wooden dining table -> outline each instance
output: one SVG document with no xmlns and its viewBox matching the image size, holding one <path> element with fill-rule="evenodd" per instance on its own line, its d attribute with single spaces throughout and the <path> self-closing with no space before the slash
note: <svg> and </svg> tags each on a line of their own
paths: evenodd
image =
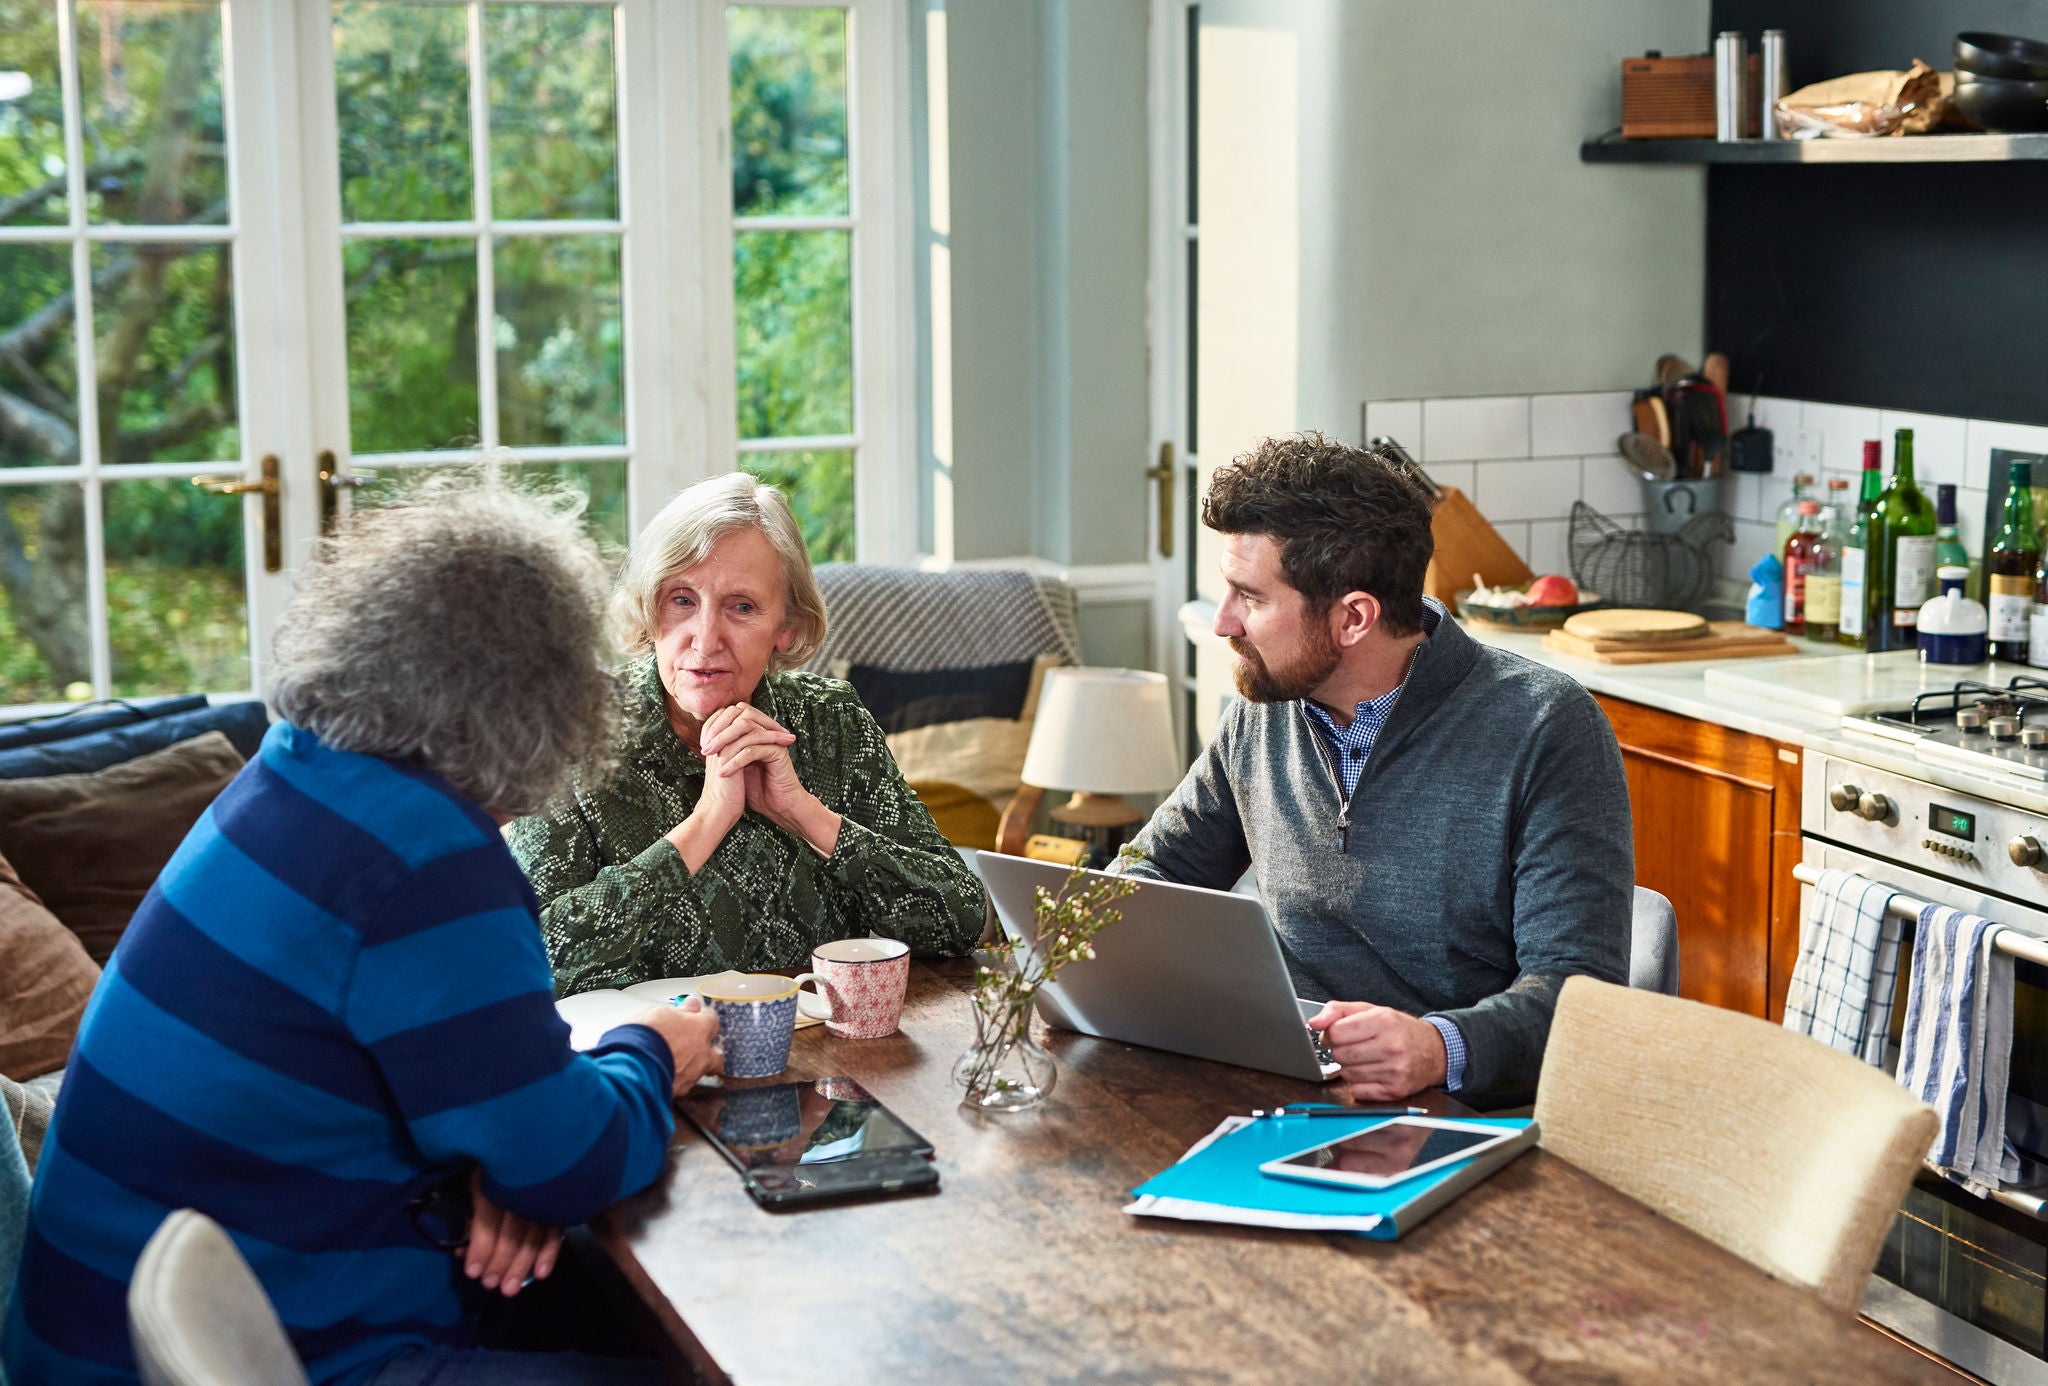
<svg viewBox="0 0 2048 1386">
<path fill-rule="evenodd" d="M 1955 1382 L 1948 1370 L 1798 1287 L 1779 1281 L 1538 1147 L 1395 1241 L 1136 1217 L 1123 1212 L 1134 1187 L 1177 1159 L 1228 1115 L 1288 1101 L 1331 1099 L 1330 1088 L 1056 1030 L 1045 1038 L 1061 1069 L 1055 1091 L 1036 1110 L 998 1115 L 963 1109 L 950 1070 L 974 1037 L 967 961 L 914 965 L 899 1034 L 880 1040 L 839 1039 L 820 1027 L 797 1034 L 785 1080 L 851 1076 L 933 1142 L 942 1183 L 938 1193 L 772 1214 L 751 1202 L 732 1167 L 684 1120 L 662 1178 L 600 1219 L 597 1235 L 667 1335 L 675 1363 L 711 1382 L 1172 1382 Z M 1469 1110 L 1435 1092 L 1416 1101 L 1444 1115 Z"/>
</svg>

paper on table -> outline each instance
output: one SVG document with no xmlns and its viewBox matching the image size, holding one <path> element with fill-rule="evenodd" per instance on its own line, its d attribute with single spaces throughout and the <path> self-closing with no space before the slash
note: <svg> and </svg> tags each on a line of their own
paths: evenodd
<svg viewBox="0 0 2048 1386">
<path fill-rule="evenodd" d="M 593 1048 L 610 1028 L 629 1022 L 649 1005 L 666 1004 L 677 997 L 693 994 L 709 976 L 693 976 L 650 980 L 619 989 L 599 989 L 558 1000 L 557 1011 L 571 1027 L 571 1047 L 579 1052 Z M 800 1029 L 824 1023 L 799 1011 L 794 1027 Z"/>
<path fill-rule="evenodd" d="M 1368 1232 L 1384 1221 L 1380 1214 L 1349 1215 L 1287 1212 L 1237 1207 L 1181 1198 L 1140 1195 L 1122 1210 L 1129 1214 L 1301 1230 Z M 1220 1138 L 1252 1123 L 1252 1117 L 1233 1116 L 1225 1118 L 1218 1126 L 1189 1149 L 1181 1160 L 1192 1158 Z"/>
</svg>

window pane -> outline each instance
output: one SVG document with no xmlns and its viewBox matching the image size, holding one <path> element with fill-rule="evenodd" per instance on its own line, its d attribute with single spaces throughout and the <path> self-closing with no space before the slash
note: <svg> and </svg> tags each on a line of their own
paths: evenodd
<svg viewBox="0 0 2048 1386">
<path fill-rule="evenodd" d="M 351 241 L 344 251 L 344 285 L 347 323 L 351 448 L 356 454 L 474 445 L 478 435 L 476 246 L 472 240 Z"/>
<path fill-rule="evenodd" d="M 749 231 L 734 234 L 738 434 L 743 439 L 849 433 L 853 422 L 852 321 L 850 233 L 837 231 L 803 232 Z"/>
<path fill-rule="evenodd" d="M 489 77 L 493 219 L 610 218 L 617 216 L 613 14 L 608 6 L 560 5 L 504 5 L 485 10 L 485 51 Z"/>
<path fill-rule="evenodd" d="M 497 375 L 501 442 L 507 445 L 614 445 L 624 443 L 620 250 L 617 236 L 501 239 L 495 249 Z"/>
<path fill-rule="evenodd" d="M 17 410 L 18 417 L 0 425 L 0 467 L 75 465 L 78 461 L 75 339 L 70 248 L 52 245 L 0 245 L 0 331 L 15 349 L 0 353 L 0 389 L 18 397 L 33 410 Z"/>
<path fill-rule="evenodd" d="M 789 499 L 814 563 L 850 561 L 855 557 L 854 522 L 854 454 L 850 451 L 804 451 L 741 454 L 740 467 L 763 481 L 778 486 Z"/>
<path fill-rule="evenodd" d="M 350 222 L 465 220 L 473 215 L 466 15 L 462 6 L 349 2 L 333 7 L 333 41 L 343 218 Z"/>
<path fill-rule="evenodd" d="M 213 496 L 184 479 L 164 478 L 110 483 L 103 490 L 108 610 L 114 695 L 126 696 L 193 691 L 239 691 L 249 688 L 248 631 L 243 558 L 244 504 L 241 498 Z"/>
<path fill-rule="evenodd" d="M 77 16 L 80 93 L 91 162 L 86 173 L 88 213 L 93 222 L 145 225 L 220 224 L 228 220 L 221 72 L 221 22 L 218 4 L 163 0 L 81 0 Z"/>
<path fill-rule="evenodd" d="M 80 486 L 0 486 L 0 705 L 91 697 L 83 500 Z"/>
<path fill-rule="evenodd" d="M 240 454 L 235 368 L 231 252 L 227 246 L 184 243 L 138 244 L 95 244 L 92 255 L 101 461 L 122 462 L 235 460 Z"/>
<path fill-rule="evenodd" d="M 627 544 L 627 464 L 623 461 L 534 463 L 509 462 L 499 464 L 513 485 L 547 494 L 567 489 L 581 494 L 587 506 L 582 513 L 585 527 L 608 557 L 623 553 Z M 476 463 L 444 466 L 407 466 L 380 470 L 372 481 L 355 491 L 353 506 L 364 507 L 389 503 L 431 476 L 476 471 Z"/>
<path fill-rule="evenodd" d="M 62 225 L 69 219 L 55 0 L 0 0 L 0 225 Z"/>
<path fill-rule="evenodd" d="M 734 212 L 742 216 L 847 214 L 850 209 L 848 172 L 846 22 L 844 9 L 733 6 L 727 9 L 731 110 Z"/>
</svg>

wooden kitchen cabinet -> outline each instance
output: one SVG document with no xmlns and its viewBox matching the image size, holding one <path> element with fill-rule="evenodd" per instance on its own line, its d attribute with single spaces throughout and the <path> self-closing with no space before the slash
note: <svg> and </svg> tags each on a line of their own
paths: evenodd
<svg viewBox="0 0 2048 1386">
<path fill-rule="evenodd" d="M 1603 695 L 1595 695 L 1617 734 L 1627 775 L 1634 827 L 1637 883 L 1669 897 L 1678 916 L 1682 996 L 1778 1021 L 1798 947 L 1799 889 L 1791 870 L 1800 858 L 1800 747 Z"/>
</svg>

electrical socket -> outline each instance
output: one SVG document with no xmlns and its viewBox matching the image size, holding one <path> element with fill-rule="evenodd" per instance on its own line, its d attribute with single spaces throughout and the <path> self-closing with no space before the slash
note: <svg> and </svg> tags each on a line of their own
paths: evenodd
<svg viewBox="0 0 2048 1386">
<path fill-rule="evenodd" d="M 1818 474 L 1821 451 L 1821 436 L 1817 431 L 1801 429 L 1774 431 L 1773 471 L 1786 476 L 1801 472 Z"/>
</svg>

